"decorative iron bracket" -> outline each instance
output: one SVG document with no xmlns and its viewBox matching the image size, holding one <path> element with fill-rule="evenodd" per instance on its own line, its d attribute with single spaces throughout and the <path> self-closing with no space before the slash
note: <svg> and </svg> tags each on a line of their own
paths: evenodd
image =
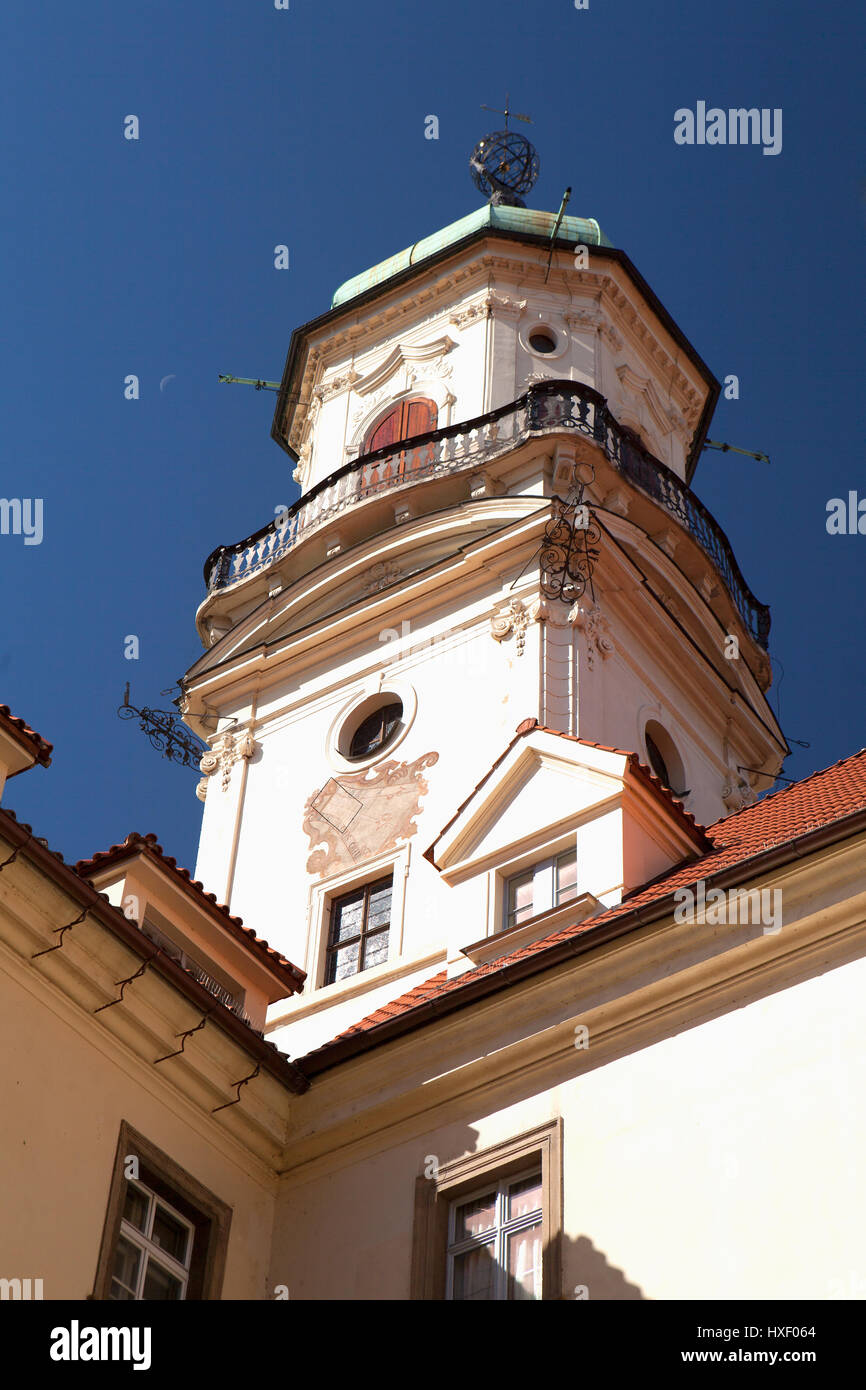
<svg viewBox="0 0 866 1390">
<path fill-rule="evenodd" d="M 552 498 L 550 518 L 546 526 L 540 554 L 540 587 L 544 597 L 573 604 L 583 596 L 588 585 L 593 601 L 595 597 L 592 581 L 593 570 L 600 553 L 601 529 L 588 504 L 584 502 L 585 484 L 581 481 L 565 500 L 556 495 Z"/>
<path fill-rule="evenodd" d="M 146 733 L 152 747 L 163 753 L 165 757 L 186 767 L 197 768 L 204 753 L 209 751 L 207 745 L 193 733 L 172 712 L 144 707 L 139 710 L 129 701 L 129 685 L 127 681 L 123 703 L 118 708 L 118 716 L 124 719 L 138 719 L 140 729 Z"/>
</svg>

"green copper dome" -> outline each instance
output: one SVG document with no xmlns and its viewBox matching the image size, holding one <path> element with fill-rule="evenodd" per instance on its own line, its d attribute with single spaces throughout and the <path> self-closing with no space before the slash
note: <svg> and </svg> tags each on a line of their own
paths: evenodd
<svg viewBox="0 0 866 1390">
<path fill-rule="evenodd" d="M 333 296 L 332 309 L 380 285 L 409 267 L 414 266 L 471 236 L 483 228 L 550 239 L 556 222 L 556 214 L 509 206 L 488 204 L 478 210 L 423 239 L 406 249 L 343 283 Z M 612 245 L 595 219 L 563 216 L 556 239 L 587 245 Z"/>
</svg>

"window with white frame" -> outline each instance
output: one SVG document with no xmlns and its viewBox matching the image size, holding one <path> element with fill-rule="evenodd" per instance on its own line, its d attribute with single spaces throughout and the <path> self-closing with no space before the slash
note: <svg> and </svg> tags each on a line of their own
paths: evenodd
<svg viewBox="0 0 866 1390">
<path fill-rule="evenodd" d="M 492 1182 L 481 1191 L 452 1203 L 449 1215 L 446 1298 L 454 1301 L 533 1300 L 542 1298 L 542 1233 L 543 1225 L 542 1174 L 538 1168 L 529 1172 Z"/>
<path fill-rule="evenodd" d="M 323 984 L 328 985 L 385 962 L 389 954 L 393 888 L 393 873 L 371 883 L 362 885 L 331 900 L 329 929 Z"/>
<path fill-rule="evenodd" d="M 130 1180 L 127 1185 L 115 1252 L 108 1298 L 115 1301 L 180 1301 L 186 1298 L 195 1233 L 193 1225 L 167 1202 L 143 1183 Z"/>
<path fill-rule="evenodd" d="M 564 904 L 577 896 L 577 861 L 576 848 L 571 848 L 538 863 L 506 879 L 503 923 L 506 928 L 517 926 L 539 914 Z"/>
</svg>

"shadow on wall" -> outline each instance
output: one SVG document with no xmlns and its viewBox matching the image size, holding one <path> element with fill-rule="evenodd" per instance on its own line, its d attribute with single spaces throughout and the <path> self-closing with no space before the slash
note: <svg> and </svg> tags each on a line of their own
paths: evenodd
<svg viewBox="0 0 866 1390">
<path fill-rule="evenodd" d="M 582 1235 L 575 1240 L 563 1235 L 561 1252 L 562 1290 L 562 1301 L 627 1301 L 644 1300 L 645 1296 L 639 1286 L 630 1282 L 623 1271 L 609 1263 L 604 1253 L 596 1248 L 589 1237 Z"/>
<path fill-rule="evenodd" d="M 641 1288 L 629 1282 L 621 1270 L 610 1264 L 602 1251 L 596 1249 L 589 1237 L 582 1236 L 575 1240 L 565 1237 L 560 1238 L 561 1263 L 557 1264 L 554 1255 L 554 1266 L 562 1270 L 560 1301 L 627 1301 L 644 1300 Z M 489 1248 L 481 1247 L 461 1255 L 459 1271 L 455 1269 L 455 1290 L 453 1297 L 462 1301 L 482 1301 L 505 1298 L 511 1301 L 531 1298 L 532 1294 L 524 1291 L 522 1283 L 532 1287 L 532 1277 L 521 1282 L 499 1268 Z M 523 1259 L 519 1246 L 512 1251 L 516 1267 L 532 1268 L 532 1231 L 510 1238 L 524 1243 L 527 1259 Z"/>
</svg>

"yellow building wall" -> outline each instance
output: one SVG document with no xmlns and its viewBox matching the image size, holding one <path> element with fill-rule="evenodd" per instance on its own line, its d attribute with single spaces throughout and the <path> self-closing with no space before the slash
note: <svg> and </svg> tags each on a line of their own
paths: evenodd
<svg viewBox="0 0 866 1390">
<path fill-rule="evenodd" d="M 2 1219 L 0 1223 L 0 1278 L 42 1278 L 44 1299 L 85 1299 L 93 1288 L 121 1122 L 127 1122 L 233 1209 L 222 1297 L 254 1300 L 267 1296 L 266 1277 L 270 1247 L 275 1180 L 237 1147 L 177 1096 L 155 1070 L 127 1057 L 107 1036 L 100 1048 L 95 1028 L 68 1006 L 42 995 L 42 982 L 31 991 L 0 967 L 0 1129 L 2 1133 Z"/>
</svg>

